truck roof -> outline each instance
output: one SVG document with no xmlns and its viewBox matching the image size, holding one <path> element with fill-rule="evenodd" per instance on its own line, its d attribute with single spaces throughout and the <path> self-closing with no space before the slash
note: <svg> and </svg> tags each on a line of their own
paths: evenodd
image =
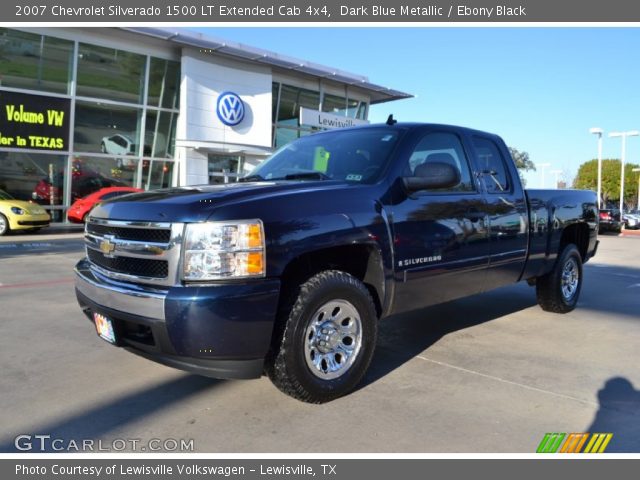
<svg viewBox="0 0 640 480">
<path fill-rule="evenodd" d="M 463 132 L 467 134 L 481 134 L 485 136 L 489 136 L 498 138 L 502 138 L 499 135 L 489 132 L 462 126 L 435 123 L 413 122 L 398 122 L 390 126 L 388 123 L 375 123 L 347 128 L 350 130 L 377 128 L 386 128 L 396 130 L 421 129 L 427 127 L 452 131 Z M 331 130 L 324 132 L 317 132 L 322 133 L 330 132 Z"/>
</svg>

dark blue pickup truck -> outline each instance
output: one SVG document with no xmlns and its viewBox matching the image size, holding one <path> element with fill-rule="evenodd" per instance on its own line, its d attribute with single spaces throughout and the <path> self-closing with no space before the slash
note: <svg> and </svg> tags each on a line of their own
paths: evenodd
<svg viewBox="0 0 640 480">
<path fill-rule="evenodd" d="M 281 391 L 306 402 L 326 402 L 351 391 L 360 382 L 371 361 L 381 318 L 493 289 L 524 280 L 536 287 L 538 303 L 545 310 L 564 314 L 576 307 L 583 279 L 582 265 L 597 252 L 598 211 L 594 192 L 569 190 L 524 190 L 506 145 L 497 135 L 459 127 L 431 124 L 384 124 L 312 134 L 286 145 L 236 184 L 175 188 L 129 195 L 98 205 L 86 224 L 86 257 L 76 265 L 78 302 L 103 339 L 155 361 L 194 373 L 221 378 L 254 378 L 266 373 Z"/>
</svg>

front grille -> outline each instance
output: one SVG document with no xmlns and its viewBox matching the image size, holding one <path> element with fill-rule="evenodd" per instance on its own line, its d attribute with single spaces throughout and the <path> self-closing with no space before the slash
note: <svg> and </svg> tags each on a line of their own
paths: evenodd
<svg viewBox="0 0 640 480">
<path fill-rule="evenodd" d="M 107 257 L 98 251 L 88 248 L 87 253 L 89 260 L 96 265 L 105 269 L 116 272 L 135 276 L 159 278 L 166 278 L 168 275 L 168 262 L 165 260 L 159 260 L 142 258 L 124 257 Z"/>
<path fill-rule="evenodd" d="M 101 236 L 108 235 L 112 235 L 118 239 L 135 241 L 161 243 L 169 243 L 171 236 L 171 230 L 167 229 L 135 228 L 107 225 L 92 223 L 87 223 L 87 233 Z"/>
</svg>

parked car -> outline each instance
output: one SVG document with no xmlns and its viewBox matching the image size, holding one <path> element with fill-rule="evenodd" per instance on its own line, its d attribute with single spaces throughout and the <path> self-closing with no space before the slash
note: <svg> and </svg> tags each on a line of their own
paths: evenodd
<svg viewBox="0 0 640 480">
<path fill-rule="evenodd" d="M 117 155 L 135 155 L 136 153 L 137 146 L 132 139 L 127 136 L 120 134 L 117 134 L 103 137 L 101 141 L 101 149 L 102 153 Z"/>
<path fill-rule="evenodd" d="M 623 222 L 622 222 L 619 209 L 611 208 L 607 208 L 599 210 L 599 230 L 602 232 L 607 231 L 611 231 L 615 232 L 620 233 L 622 228 Z"/>
<path fill-rule="evenodd" d="M 0 236 L 4 235 L 12 231 L 26 231 L 28 230 L 35 231 L 50 225 L 50 216 L 42 207 L 37 204 L 25 201 L 15 199 L 9 194 L 0 189 Z"/>
<path fill-rule="evenodd" d="M 84 223 L 88 214 L 97 203 L 113 198 L 137 192 L 142 192 L 142 189 L 131 187 L 106 187 L 90 194 L 75 201 L 69 209 L 67 213 L 67 217 L 70 222 L 77 223 Z"/>
<path fill-rule="evenodd" d="M 623 212 L 622 217 L 622 221 L 625 229 L 634 230 L 640 228 L 640 212 L 636 211 L 629 211 Z"/>
<path fill-rule="evenodd" d="M 128 136 L 121 134 L 116 134 L 103 137 L 101 141 L 101 152 L 121 157 L 125 156 L 138 155 L 138 145 Z M 137 160 L 124 158 L 117 158 L 116 160 L 119 168 L 132 169 L 137 166 Z M 143 148 L 144 150 L 143 155 L 151 155 L 151 149 L 150 145 L 145 144 Z"/>
<path fill-rule="evenodd" d="M 52 184 L 48 177 L 44 177 L 36 184 L 32 193 L 32 199 L 39 204 L 60 204 L 62 201 L 62 188 Z M 61 185 L 63 180 L 63 176 L 61 172 L 57 179 L 59 185 Z"/>
<path fill-rule="evenodd" d="M 327 402 L 354 390 L 366 373 L 375 350 L 379 319 L 523 281 L 536 288 L 537 301 L 543 310 L 558 313 L 571 312 L 577 305 L 586 272 L 581 266 L 596 254 L 598 214 L 595 192 L 574 190 L 524 190 L 506 144 L 499 136 L 462 127 L 428 124 L 394 124 L 392 117 L 386 124 L 334 130 L 306 136 L 279 150 L 238 183 L 163 189 L 110 200 L 95 206 L 86 225 L 86 256 L 76 264 L 76 295 L 81 308 L 102 339 L 152 360 L 202 375 L 221 378 L 257 378 L 265 372 L 282 392 L 309 403 Z"/>
<path fill-rule="evenodd" d="M 72 179 L 72 196 L 71 201 L 73 202 L 100 189 L 108 187 L 122 187 L 127 186 L 125 182 L 111 178 L 93 172 L 89 174 L 77 176 Z M 54 203 L 59 204 L 63 202 L 63 189 L 54 185 L 53 187 L 47 176 L 36 183 L 32 197 L 35 202 L 42 204 L 50 204 L 50 195 L 54 196 Z"/>
</svg>

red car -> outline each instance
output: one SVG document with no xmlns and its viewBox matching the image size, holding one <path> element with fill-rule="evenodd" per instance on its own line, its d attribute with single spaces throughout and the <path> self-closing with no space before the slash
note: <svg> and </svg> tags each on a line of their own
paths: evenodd
<svg viewBox="0 0 640 480">
<path fill-rule="evenodd" d="M 67 217 L 70 222 L 79 223 L 84 223 L 89 212 L 97 203 L 105 200 L 135 192 L 142 192 L 142 189 L 130 187 L 107 187 L 96 191 L 74 202 L 68 210 Z"/>
</svg>

